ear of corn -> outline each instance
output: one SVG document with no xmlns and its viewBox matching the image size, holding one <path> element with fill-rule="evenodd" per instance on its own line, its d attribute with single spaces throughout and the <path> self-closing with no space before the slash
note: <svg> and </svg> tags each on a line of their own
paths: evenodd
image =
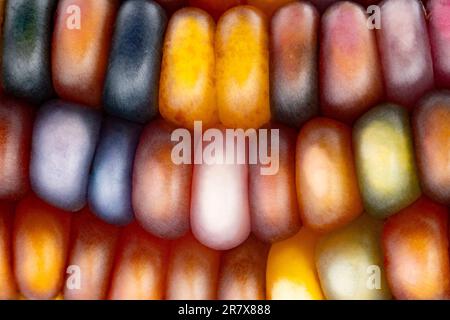
<svg viewBox="0 0 450 320">
<path fill-rule="evenodd" d="M 418 0 L 355 1 L 315 0 L 308 2 L 288 0 L 59 0 L 0 1 L 1 40 L 0 141 L 0 299 L 228 299 L 449 299 L 448 209 L 450 194 L 450 1 Z M 275 162 L 252 162 L 252 151 Z M 277 168 L 272 174 L 262 174 L 273 165 Z M 370 24 L 379 17 L 380 27 Z"/>
</svg>

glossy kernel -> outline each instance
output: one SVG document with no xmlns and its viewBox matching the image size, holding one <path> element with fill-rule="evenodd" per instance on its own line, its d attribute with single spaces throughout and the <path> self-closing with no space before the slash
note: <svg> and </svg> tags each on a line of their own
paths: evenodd
<svg viewBox="0 0 450 320">
<path fill-rule="evenodd" d="M 388 219 L 384 227 L 382 239 L 383 250 L 385 255 L 385 265 L 388 281 L 393 294 L 398 299 L 448 299 L 449 289 L 450 269 L 448 251 L 448 209 L 425 198 L 421 198 L 414 204 Z"/>
<path fill-rule="evenodd" d="M 285 124 L 295 127 L 299 127 L 308 120 L 319 112 L 318 97 L 318 42 L 319 16 L 315 8 L 310 3 L 296 2 L 285 6 L 276 13 L 271 21 L 270 44 L 270 74 L 272 114 L 275 119 Z"/>
<path fill-rule="evenodd" d="M 103 122 L 103 126 L 101 132 L 90 174 L 88 190 L 88 196 L 89 206 L 98 217 L 111 224 L 122 225 L 128 224 L 134 219 L 134 215 L 132 207 L 132 183 L 133 165 L 136 149 L 139 141 L 141 130 L 141 126 L 124 120 L 112 117 L 107 117 Z"/>
<path fill-rule="evenodd" d="M 152 1 L 143 0 L 125 1 L 119 11 L 112 40 L 112 47 L 109 56 L 109 61 L 103 94 L 103 101 L 105 109 L 108 113 L 134 122 L 145 123 L 156 116 L 158 112 L 158 100 L 159 82 L 163 40 L 167 19 L 163 9 Z"/>
<path fill-rule="evenodd" d="M 217 102 L 220 120 L 226 127 L 239 128 L 258 128 L 270 120 L 269 71 L 268 29 L 266 18 L 260 11 L 252 7 L 246 6 L 240 6 L 228 10 L 218 22 L 216 37 L 216 74 Z"/>
<path fill-rule="evenodd" d="M 242 243 L 248 238 L 251 227 L 248 188 L 248 165 L 246 161 L 239 163 L 237 157 L 230 164 L 226 164 L 227 143 L 223 143 L 223 152 L 221 157 L 219 152 L 210 154 L 210 159 L 204 159 L 201 164 L 194 165 L 192 184 L 191 209 L 190 221 L 193 235 L 204 245 L 217 250 L 227 250 L 235 247 Z M 200 140 L 195 146 L 196 153 L 200 151 L 206 154 L 210 148 L 216 146 L 217 140 L 211 139 L 215 142 L 204 143 Z M 245 153 L 244 146 L 235 140 L 235 155 L 239 153 Z M 225 129 L 214 129 L 215 137 L 226 137 Z"/>
<path fill-rule="evenodd" d="M 60 98 L 94 107 L 100 107 L 103 88 L 114 22 L 119 2 L 115 0 L 62 0 L 58 2 L 52 44 L 52 63 L 53 85 Z"/>
<path fill-rule="evenodd" d="M 218 123 L 218 115 L 216 103 L 214 38 L 215 38 L 215 23 L 207 13 L 195 8 L 187 8 L 176 12 L 171 18 L 165 38 L 160 84 L 160 113 L 168 121 L 176 125 L 192 129 L 195 121 L 202 121 L 205 127 L 210 127 Z"/>
<path fill-rule="evenodd" d="M 260 133 L 259 138 L 259 147 L 268 146 L 268 153 L 272 158 L 270 165 L 252 164 L 249 167 L 249 198 L 252 228 L 252 232 L 261 240 L 267 242 L 273 242 L 285 239 L 291 237 L 299 231 L 301 224 L 296 197 L 295 182 L 295 148 L 296 134 L 295 130 L 290 128 L 279 125 L 272 125 L 269 129 L 266 140 L 265 135 Z M 279 140 L 277 146 L 272 148 L 272 135 L 278 135 Z M 264 175 L 262 169 L 268 169 L 273 168 Z"/>
<path fill-rule="evenodd" d="M 5 7 L 5 15 L 4 24 L 2 30 L 3 34 L 2 53 L 2 79 L 3 85 L 6 91 L 14 96 L 26 99 L 32 103 L 39 104 L 52 97 L 53 91 L 51 72 L 51 47 L 52 21 L 57 2 L 56 0 L 24 0 L 4 1 L 0 1 L 1 13 L 3 13 L 3 7 Z"/>
<path fill-rule="evenodd" d="M 69 247 L 70 221 L 71 216 L 67 213 L 50 206 L 41 201 L 32 194 L 19 203 L 16 209 L 13 237 L 14 265 L 15 277 L 20 291 L 26 298 L 33 299 L 51 299 L 56 297 L 60 292 L 62 288 L 65 274 L 65 265 Z"/>
<path fill-rule="evenodd" d="M 190 233 L 182 238 L 177 240 L 172 243 L 167 274 L 166 291 L 166 299 L 171 300 L 212 300 L 217 298 L 217 285 L 220 261 L 220 252 L 208 248 L 199 243 Z"/>
<path fill-rule="evenodd" d="M 141 226 L 149 232 L 159 237 L 170 239 L 178 238 L 184 235 L 189 229 L 189 222 L 191 191 L 192 164 L 175 164 L 171 156 L 176 143 L 171 140 L 172 133 L 176 128 L 161 119 L 149 123 L 142 133 L 135 157 L 133 177 L 132 202 L 136 218 Z"/>
<path fill-rule="evenodd" d="M 421 183 L 423 190 L 428 196 L 436 201 L 446 204 L 450 204 L 450 129 L 449 125 L 450 121 L 450 92 L 446 91 L 442 91 L 431 94 L 422 100 L 414 110 L 412 123 L 414 132 L 415 147 L 417 160 Z"/>
<path fill-rule="evenodd" d="M 381 27 L 377 32 L 378 42 L 386 91 L 386 97 L 388 101 L 402 105 L 411 108 L 422 95 L 432 87 L 434 83 L 433 68 L 431 52 L 424 12 L 422 3 L 417 0 L 386 0 L 380 4 Z"/>
<path fill-rule="evenodd" d="M 414 202 L 421 194 L 415 162 L 411 132 L 408 113 L 404 108 L 391 104 L 383 104 L 371 110 L 358 120 L 353 129 L 353 144 L 359 184 L 366 211 L 376 217 L 384 218 L 397 212 Z"/>
<path fill-rule="evenodd" d="M 323 237 L 319 242 L 316 253 L 316 264 L 322 288 L 327 299 L 336 300 L 373 300 L 390 299 L 391 295 L 387 283 L 383 265 L 383 257 L 379 241 L 382 231 L 383 223 L 367 215 L 364 215 L 343 228 L 337 230 Z"/>
<path fill-rule="evenodd" d="M 77 211 L 85 207 L 88 184 L 88 180 L 100 129 L 101 117 L 99 113 L 83 106 L 57 101 L 52 101 L 42 106 L 38 112 L 34 124 L 30 168 L 31 187 L 38 196 L 56 207 L 69 211 Z"/>
<path fill-rule="evenodd" d="M 132 224 L 123 230 L 119 242 L 119 247 L 116 254 L 115 265 L 111 279 L 111 286 L 109 291 L 108 298 L 112 300 L 160 300 L 164 298 L 164 284 L 167 268 L 167 260 L 169 247 L 167 242 L 156 238 L 147 233 L 136 224 Z"/>
<path fill-rule="evenodd" d="M 324 299 L 315 266 L 315 250 L 318 239 L 318 235 L 303 227 L 296 235 L 286 240 L 273 244 L 270 249 L 267 263 L 266 284 L 266 298 L 270 300 L 320 300 Z"/>
<path fill-rule="evenodd" d="M 71 279 L 79 275 L 80 277 L 78 286 L 72 286 L 68 285 L 64 287 L 64 299 L 69 300 L 102 300 L 106 298 L 109 282 L 114 261 L 114 258 L 119 229 L 103 222 L 96 218 L 87 208 L 73 218 L 72 237 L 72 242 L 68 262 L 68 266 L 72 266 L 71 272 L 67 272 L 66 283 L 71 283 Z"/>
<path fill-rule="evenodd" d="M 248 240 L 238 247 L 223 253 L 221 260 L 218 287 L 218 300 L 265 300 L 265 287 L 266 265 L 268 251 L 269 247 L 256 239 L 251 235 Z"/>
<path fill-rule="evenodd" d="M 29 168 L 30 150 L 33 119 L 33 109 L 28 105 L 20 101 L 9 98 L 0 98 L 0 194 L 0 199 L 5 200 L 18 200 L 25 195 L 29 188 Z"/>
<path fill-rule="evenodd" d="M 307 123 L 301 130 L 298 136 L 296 154 L 296 180 L 298 200 L 303 224 L 314 230 L 324 232 L 338 228 L 348 223 L 362 213 L 363 207 L 357 179 L 353 156 L 351 130 L 348 126 L 335 120 L 324 118 L 315 118 Z"/>
<path fill-rule="evenodd" d="M 320 60 L 321 107 L 324 115 L 346 122 L 351 123 L 367 110 L 377 104 L 383 98 L 383 82 L 379 57 L 376 42 L 375 32 L 367 27 L 368 18 L 363 7 L 350 2 L 341 2 L 329 8 L 322 17 Z"/>
</svg>

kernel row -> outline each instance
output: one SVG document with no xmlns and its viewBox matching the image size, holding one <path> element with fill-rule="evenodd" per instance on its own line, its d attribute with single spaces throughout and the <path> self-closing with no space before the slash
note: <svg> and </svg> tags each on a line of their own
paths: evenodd
<svg viewBox="0 0 450 320">
<path fill-rule="evenodd" d="M 97 218 L 86 207 L 76 216 L 50 206 L 31 194 L 16 205 L 0 202 L 0 299 L 78 299 L 89 300 L 110 299 L 114 300 L 197 299 L 248 300 L 271 299 L 405 299 L 449 299 L 448 213 L 448 209 L 424 197 L 384 222 L 364 214 L 344 227 L 324 235 L 304 227 L 292 237 L 269 246 L 251 236 L 242 244 L 231 250 L 217 251 L 204 246 L 189 233 L 177 240 L 169 241 L 154 237 L 135 224 L 120 228 L 106 224 Z"/>
<path fill-rule="evenodd" d="M 298 133 L 292 128 L 274 123 L 261 132 L 242 131 L 243 145 L 233 131 L 232 140 L 226 141 L 227 130 L 221 128 L 212 130 L 223 140 L 222 151 L 209 154 L 212 144 L 201 132 L 199 141 L 186 130 L 179 137 L 187 133 L 188 150 L 180 149 L 187 157 L 187 162 L 179 162 L 175 156 L 181 146 L 176 127 L 159 118 L 144 126 L 109 116 L 102 117 L 98 111 L 56 99 L 41 106 L 36 113 L 21 101 L 9 98 L 0 99 L 0 127 L 3 133 L 0 142 L 0 201 L 19 201 L 30 189 L 46 202 L 64 211 L 77 212 L 88 204 L 94 214 L 110 224 L 125 225 L 137 219 L 144 229 L 158 237 L 169 239 L 179 238 L 191 228 L 194 235 L 204 245 L 219 250 L 231 249 L 245 241 L 251 231 L 262 241 L 275 242 L 288 238 L 299 230 L 301 223 L 318 232 L 328 232 L 346 225 L 364 211 L 377 218 L 385 219 L 415 202 L 423 193 L 436 202 L 449 205 L 450 172 L 448 165 L 449 143 L 450 91 L 435 91 L 422 99 L 414 109 L 411 123 L 407 109 L 394 104 L 382 104 L 371 109 L 358 119 L 353 127 L 329 118 L 316 117 L 308 121 Z M 267 146 L 273 171 L 263 174 L 270 164 L 259 161 L 251 162 L 252 141 L 268 132 L 273 136 L 261 142 L 260 147 Z M 209 155 L 209 160 L 197 162 L 196 153 Z M 244 161 L 239 163 L 239 154 L 244 155 Z M 229 155 L 232 163 L 224 161 Z M 226 147 L 230 141 L 233 149 Z"/>
<path fill-rule="evenodd" d="M 308 119 L 321 115 L 351 124 L 367 111 L 382 102 L 395 103 L 411 109 L 419 99 L 434 88 L 450 88 L 449 46 L 447 39 L 450 31 L 446 22 L 450 15 L 450 4 L 437 0 L 427 1 L 427 12 L 419 0 L 386 0 L 379 4 L 378 26 L 362 5 L 346 1 L 333 3 L 321 16 L 312 3 L 293 1 L 279 8 L 270 19 L 260 10 L 252 6 L 235 6 L 223 13 L 217 22 L 205 11 L 191 7 L 178 10 L 169 18 L 157 3 L 146 0 L 120 1 L 62 0 L 29 1 L 22 0 L 6 3 L 3 33 L 2 76 L 4 89 L 9 94 L 38 105 L 55 97 L 106 111 L 109 115 L 145 125 L 159 114 L 171 124 L 192 129 L 195 121 L 203 121 L 206 127 L 222 125 L 233 128 L 259 128 L 274 120 L 299 129 Z M 199 1 L 198 5 L 216 12 L 209 1 Z M 268 1 L 267 6 L 282 4 Z"/>
</svg>

